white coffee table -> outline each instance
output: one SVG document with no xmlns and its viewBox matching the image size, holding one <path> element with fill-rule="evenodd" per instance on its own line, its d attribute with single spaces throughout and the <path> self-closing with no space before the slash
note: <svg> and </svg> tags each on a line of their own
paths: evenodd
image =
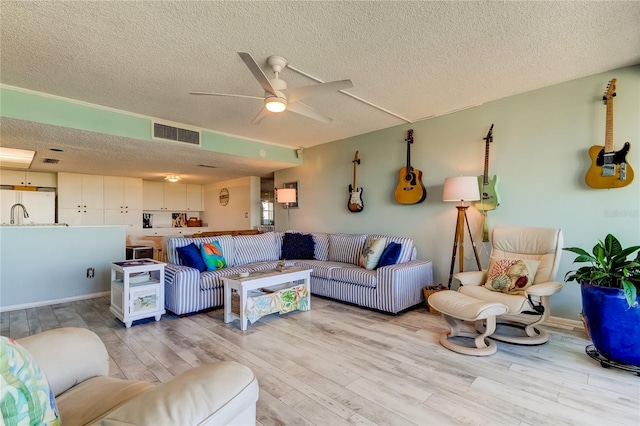
<svg viewBox="0 0 640 426">
<path fill-rule="evenodd" d="M 240 319 L 240 327 L 244 332 L 247 328 L 247 318 L 245 310 L 248 292 L 262 288 L 269 288 L 296 281 L 305 280 L 300 284 L 294 284 L 297 286 L 304 285 L 309 295 L 308 309 L 310 309 L 310 274 L 313 270 L 294 267 L 285 267 L 281 273 L 275 270 L 252 272 L 248 277 L 241 277 L 237 275 L 222 278 L 224 285 L 224 319 L 226 324 L 236 319 Z M 232 312 L 231 305 L 231 300 L 232 290 L 235 290 L 239 296 L 239 315 Z"/>
</svg>

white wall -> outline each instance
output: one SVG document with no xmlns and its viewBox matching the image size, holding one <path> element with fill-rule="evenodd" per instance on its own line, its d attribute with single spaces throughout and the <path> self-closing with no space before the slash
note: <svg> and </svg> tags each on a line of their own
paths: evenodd
<svg viewBox="0 0 640 426">
<path fill-rule="evenodd" d="M 260 177 L 251 176 L 205 185 L 204 188 L 204 211 L 202 216 L 203 222 L 207 223 L 209 228 L 218 231 L 251 229 L 260 224 L 260 214 L 261 210 L 260 201 Z M 222 206 L 219 201 L 219 193 L 222 188 L 226 188 L 229 192 L 229 201 L 226 206 Z"/>
<path fill-rule="evenodd" d="M 602 96 L 611 78 L 617 78 L 614 119 L 614 144 L 618 150 L 626 140 L 632 143 L 632 149 L 626 160 L 640 174 L 640 66 L 633 66 L 584 78 L 488 103 L 478 107 L 412 124 L 408 124 L 306 149 L 303 166 L 275 172 L 275 186 L 280 187 L 283 182 L 300 181 L 299 209 L 292 209 L 289 229 L 359 233 L 377 232 L 415 238 L 419 258 L 433 260 L 436 282 L 447 283 L 448 279 L 456 217 L 455 204 L 442 201 L 443 182 L 446 177 L 460 175 L 479 175 L 483 173 L 485 145 L 483 139 L 491 123 L 495 124 L 489 172 L 499 176 L 502 205 L 488 215 L 490 227 L 509 225 L 556 227 L 563 229 L 566 246 L 591 247 L 608 233 L 617 235 L 624 246 L 640 244 L 640 177 L 626 187 L 612 190 L 594 190 L 584 184 L 584 175 L 591 163 L 587 152 L 590 145 L 604 145 L 605 111 Z M 398 181 L 397 172 L 406 162 L 405 138 L 408 129 L 414 129 L 412 164 L 424 172 L 423 181 L 429 194 L 423 204 L 401 205 L 394 201 L 393 194 Z M 561 293 L 552 298 L 552 315 L 577 319 L 581 310 L 579 286 L 569 282 Z M 363 187 L 364 211 L 358 214 L 347 211 L 348 186 L 352 179 L 352 160 L 356 149 L 360 152 L 361 164 L 358 168 L 358 185 Z M 481 214 L 470 207 L 468 217 L 486 269 L 489 245 L 481 242 Z M 560 282 L 572 266 L 573 254 L 565 253 L 557 277 Z M 475 270 L 475 260 L 467 241 L 465 270 Z M 286 224 L 286 211 L 276 205 L 276 224 Z M 372 108 L 371 114 L 381 114 Z"/>
</svg>

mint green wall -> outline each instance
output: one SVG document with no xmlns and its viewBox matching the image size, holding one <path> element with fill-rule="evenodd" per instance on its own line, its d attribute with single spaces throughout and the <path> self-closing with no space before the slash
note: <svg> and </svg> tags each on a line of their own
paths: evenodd
<svg viewBox="0 0 640 426">
<path fill-rule="evenodd" d="M 150 118 L 133 115 L 123 111 L 116 111 L 74 101 L 21 90 L 2 87 L 0 91 L 0 114 L 5 117 L 31 121 L 101 133 L 144 140 L 153 140 L 151 132 L 152 122 Z M 201 146 L 204 150 L 252 158 L 268 158 L 273 161 L 279 161 L 295 165 L 302 164 L 295 154 L 295 149 L 267 144 L 204 130 L 201 133 Z"/>
<path fill-rule="evenodd" d="M 617 78 L 614 118 L 614 142 L 617 149 L 627 140 L 633 145 L 627 159 L 636 172 L 640 174 L 640 66 L 634 66 L 584 78 L 488 103 L 478 107 L 408 125 L 404 125 L 305 149 L 303 166 L 275 172 L 275 187 L 281 187 L 283 182 L 299 181 L 300 208 L 291 210 L 290 229 L 358 233 L 377 232 L 415 238 L 419 258 L 433 260 L 436 282 L 447 284 L 456 218 L 455 203 L 442 202 L 443 181 L 447 177 L 461 175 L 479 175 L 483 173 L 485 144 L 483 140 L 491 123 L 495 124 L 489 172 L 499 176 L 502 205 L 488 215 L 490 227 L 509 225 L 556 227 L 563 229 L 566 246 L 591 247 L 608 233 L 616 234 L 624 245 L 640 244 L 640 177 L 626 187 L 612 190 L 594 190 L 584 185 L 584 175 L 591 162 L 587 152 L 590 145 L 604 145 L 605 111 L 602 96 L 610 79 Z M 406 145 L 404 141 L 407 129 L 414 129 L 412 165 L 424 172 L 423 180 L 428 192 L 427 200 L 417 205 L 399 205 L 393 199 L 398 171 L 406 162 Z M 580 297 L 578 285 L 569 282 L 561 293 L 552 298 L 552 316 L 579 319 Z M 352 160 L 356 149 L 360 152 L 361 164 L 358 168 L 358 185 L 364 188 L 365 211 L 355 214 L 347 211 L 347 188 L 352 179 Z M 472 207 L 468 212 L 473 234 L 486 268 L 490 246 L 481 240 L 481 215 Z M 560 282 L 572 266 L 573 254 L 565 253 L 557 277 Z M 476 269 L 469 241 L 465 245 L 466 270 Z M 276 205 L 276 223 L 286 224 L 286 211 Z M 372 108 L 371 114 L 381 114 Z"/>
<path fill-rule="evenodd" d="M 87 226 L 67 227 L 9 226 L 0 228 L 0 307 L 4 308 L 17 305 L 36 303 L 42 305 L 49 301 L 93 294 L 110 290 L 110 261 L 125 259 L 125 226 Z M 95 268 L 95 278 L 86 278 L 86 270 L 90 267 Z"/>
</svg>

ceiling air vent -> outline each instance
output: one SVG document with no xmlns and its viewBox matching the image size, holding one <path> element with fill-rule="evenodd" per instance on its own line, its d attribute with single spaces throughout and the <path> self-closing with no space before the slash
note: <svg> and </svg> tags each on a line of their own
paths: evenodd
<svg viewBox="0 0 640 426">
<path fill-rule="evenodd" d="M 57 164 L 61 161 L 59 159 L 47 158 L 43 158 L 42 162 L 44 163 L 51 164 Z"/>
<path fill-rule="evenodd" d="M 170 125 L 157 122 L 153 122 L 153 139 L 177 142 L 200 146 L 200 131 L 185 128 L 177 127 Z"/>
</svg>

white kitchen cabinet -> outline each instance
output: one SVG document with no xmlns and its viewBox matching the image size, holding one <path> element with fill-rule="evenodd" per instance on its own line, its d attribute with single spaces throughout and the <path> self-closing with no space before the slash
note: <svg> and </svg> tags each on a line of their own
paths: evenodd
<svg viewBox="0 0 640 426">
<path fill-rule="evenodd" d="M 186 203 L 187 211 L 203 211 L 203 189 L 201 185 L 186 184 Z"/>
<path fill-rule="evenodd" d="M 55 192 L 41 191 L 0 190 L 0 222 L 3 224 L 10 224 L 11 216 L 11 207 L 17 203 L 23 204 L 29 214 L 29 218 L 24 218 L 24 212 L 21 207 L 16 207 L 14 216 L 16 220 L 15 224 L 51 224 L 55 222 Z"/>
<path fill-rule="evenodd" d="M 174 211 L 185 211 L 187 208 L 187 197 L 186 184 L 174 183 L 165 183 L 163 192 L 164 198 L 164 206 L 165 210 Z"/>
<path fill-rule="evenodd" d="M 104 176 L 104 208 L 113 210 L 120 209 L 133 209 L 142 210 L 143 186 L 142 179 L 110 176 Z"/>
<path fill-rule="evenodd" d="M 0 170 L 0 185 L 7 185 L 30 186 L 41 187 L 56 187 L 57 183 L 56 173 L 37 172 L 8 170 Z"/>
<path fill-rule="evenodd" d="M 142 228 L 143 179 L 108 176 L 104 176 L 104 224 L 121 224 L 136 228 Z"/>
<path fill-rule="evenodd" d="M 147 181 L 143 181 L 143 210 L 148 211 L 157 211 L 162 210 L 174 212 L 202 211 L 202 185 L 189 185 L 177 183 L 168 183 Z M 194 208 L 190 208 L 187 199 L 189 199 Z"/>
<path fill-rule="evenodd" d="M 72 225 L 100 225 L 104 224 L 104 180 L 103 176 L 66 173 L 58 173 L 58 221 Z"/>
</svg>

